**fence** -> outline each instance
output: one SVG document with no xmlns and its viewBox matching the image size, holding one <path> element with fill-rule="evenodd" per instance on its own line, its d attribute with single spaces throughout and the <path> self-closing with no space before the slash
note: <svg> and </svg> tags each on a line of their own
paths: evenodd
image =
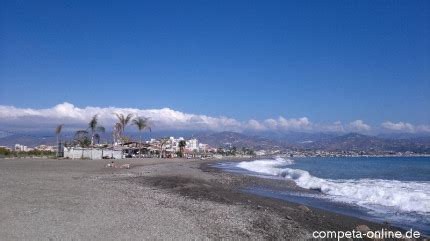
<svg viewBox="0 0 430 241">
<path fill-rule="evenodd" d="M 103 157 L 108 158 L 119 159 L 123 158 L 122 150 L 102 149 L 98 149 L 94 148 L 94 149 L 89 148 L 69 147 L 70 148 L 65 147 L 64 150 L 64 156 L 65 158 L 76 159 L 103 159 Z"/>
</svg>

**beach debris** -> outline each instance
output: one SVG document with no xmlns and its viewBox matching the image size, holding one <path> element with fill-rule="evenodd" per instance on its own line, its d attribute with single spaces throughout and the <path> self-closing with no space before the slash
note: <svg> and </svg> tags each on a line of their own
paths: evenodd
<svg viewBox="0 0 430 241">
<path fill-rule="evenodd" d="M 130 169 L 130 164 L 123 164 L 119 166 L 121 167 L 120 168 Z"/>
<path fill-rule="evenodd" d="M 365 234 L 366 232 L 366 234 L 370 231 L 372 230 L 366 225 L 362 224 L 363 225 L 359 225 L 354 229 L 357 231 L 362 232 L 360 233 Z M 364 240 L 379 240 L 377 239 L 372 239 L 368 237 L 363 237 Z"/>
<path fill-rule="evenodd" d="M 369 227 L 366 225 L 365 225 L 361 224 L 363 225 L 358 225 L 355 229 L 356 231 L 360 231 L 362 233 L 368 233 L 366 232 L 371 231 Z"/>
<path fill-rule="evenodd" d="M 127 163 L 128 164 L 118 164 L 113 161 L 112 162 L 107 164 L 106 167 L 114 168 L 129 169 L 130 169 L 131 164 Z"/>
<path fill-rule="evenodd" d="M 300 210 L 308 212 L 311 211 L 307 206 L 303 205 L 299 205 L 298 207 Z"/>
<path fill-rule="evenodd" d="M 291 216 L 287 215 L 285 218 L 288 220 L 293 220 Z"/>
</svg>

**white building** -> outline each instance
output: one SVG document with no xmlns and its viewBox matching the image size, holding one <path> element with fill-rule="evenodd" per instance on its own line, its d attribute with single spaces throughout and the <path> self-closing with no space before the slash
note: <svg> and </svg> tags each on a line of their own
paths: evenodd
<svg viewBox="0 0 430 241">
<path fill-rule="evenodd" d="M 152 144 L 158 142 L 158 140 L 151 138 L 150 140 L 145 143 Z"/>
<path fill-rule="evenodd" d="M 264 150 L 259 150 L 255 152 L 255 155 L 259 156 L 263 156 L 267 154 L 268 153 Z"/>
<path fill-rule="evenodd" d="M 208 152 L 210 148 L 208 144 L 198 143 L 199 151 L 202 152 Z"/>
<path fill-rule="evenodd" d="M 180 151 L 179 144 L 179 142 L 184 140 L 184 138 L 182 137 L 177 138 L 173 137 L 169 137 L 169 139 L 167 143 L 165 145 L 165 149 L 173 152 L 177 152 Z"/>
<path fill-rule="evenodd" d="M 34 149 L 41 151 L 50 151 L 52 152 L 57 151 L 57 147 L 56 146 L 40 145 L 38 147 L 37 145 Z"/>
<path fill-rule="evenodd" d="M 166 150 L 173 152 L 179 152 L 180 150 L 179 145 L 180 141 L 185 141 L 186 143 L 185 149 L 189 151 L 196 152 L 207 152 L 211 149 L 210 148 L 208 144 L 199 143 L 198 139 L 193 138 L 193 139 L 186 140 L 182 137 L 177 138 L 173 137 L 169 137 L 167 143 L 162 147 Z M 151 144 L 159 144 L 159 140 L 155 139 L 152 139 L 146 143 Z"/>
<path fill-rule="evenodd" d="M 15 143 L 15 147 L 14 150 L 17 151 L 21 151 L 26 152 L 28 151 L 28 147 L 24 145 L 16 144 Z"/>
<path fill-rule="evenodd" d="M 199 144 L 197 139 L 189 139 L 191 140 L 187 140 L 186 143 L 186 149 L 193 151 L 199 151 Z"/>
</svg>

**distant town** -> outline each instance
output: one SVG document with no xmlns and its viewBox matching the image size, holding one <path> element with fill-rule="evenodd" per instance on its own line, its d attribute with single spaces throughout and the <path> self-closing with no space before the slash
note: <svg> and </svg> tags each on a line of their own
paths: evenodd
<svg viewBox="0 0 430 241">
<path fill-rule="evenodd" d="M 261 157 L 266 157 L 280 155 L 290 157 L 352 157 L 375 156 L 430 156 L 430 154 L 424 153 L 417 153 L 410 151 L 401 152 L 387 151 L 374 151 L 370 152 L 364 151 L 353 151 L 301 150 L 297 150 L 263 149 L 254 150 L 249 148 L 238 148 L 227 143 L 227 146 L 221 147 L 213 147 L 204 143 L 200 143 L 197 138 L 187 139 L 180 137 L 168 137 L 170 138 L 151 139 L 142 143 L 135 141 L 130 141 L 125 143 L 107 144 L 96 144 L 91 148 L 86 148 L 78 146 L 61 146 L 62 150 L 61 157 L 74 159 L 78 158 L 97 159 L 111 159 L 147 157 L 174 158 L 180 157 L 189 158 L 221 158 L 231 156 L 244 158 Z M 30 147 L 18 143 L 12 148 L 5 146 L 0 146 L 0 157 L 9 157 L 42 156 L 47 157 L 52 156 L 56 156 L 58 149 L 57 145 L 41 145 Z"/>
</svg>

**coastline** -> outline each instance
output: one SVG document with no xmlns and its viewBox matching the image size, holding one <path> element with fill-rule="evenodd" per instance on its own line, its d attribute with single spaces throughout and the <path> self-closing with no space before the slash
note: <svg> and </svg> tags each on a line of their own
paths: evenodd
<svg viewBox="0 0 430 241">
<path fill-rule="evenodd" d="M 18 159 L 16 160 L 0 160 L 1 191 L 0 224 L 4 227 L 0 232 L 0 236 L 12 240 L 36 240 L 49 238 L 60 239 L 103 239 L 108 240 L 127 239 L 170 239 L 179 237 L 183 239 L 207 238 L 250 239 L 301 239 L 310 238 L 313 231 L 325 230 L 346 231 L 355 229 L 359 225 L 366 225 L 372 230 L 388 229 L 397 231 L 386 224 L 380 224 L 280 200 L 258 196 L 240 191 L 243 187 L 256 186 L 276 188 L 287 185 L 291 189 L 307 191 L 296 186 L 294 182 L 270 180 L 224 172 L 209 165 L 220 160 L 170 159 L 132 159 L 118 160 L 117 163 L 131 163 L 131 169 L 105 168 L 109 160 L 68 160 Z"/>
</svg>

